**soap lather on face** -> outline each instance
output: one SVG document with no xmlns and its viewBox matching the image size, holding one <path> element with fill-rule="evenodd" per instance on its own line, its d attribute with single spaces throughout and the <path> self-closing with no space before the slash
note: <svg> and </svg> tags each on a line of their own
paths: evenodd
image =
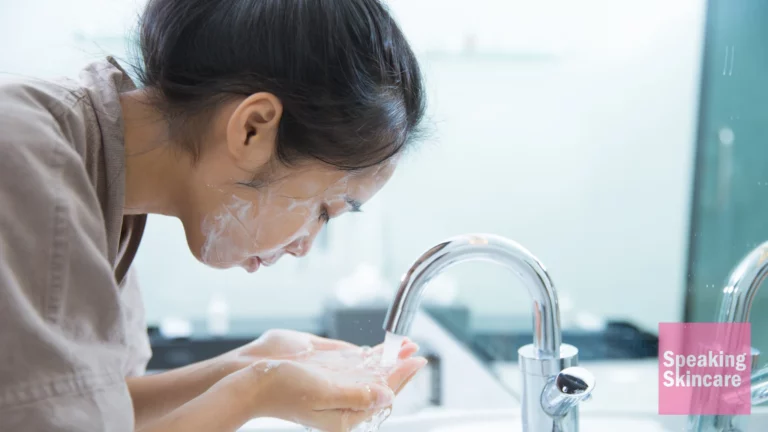
<svg viewBox="0 0 768 432">
<path fill-rule="evenodd" d="M 310 167 L 257 188 L 240 188 L 226 197 L 227 192 L 219 191 L 222 200 L 217 210 L 203 218 L 201 229 L 205 239 L 201 253 L 201 260 L 206 264 L 217 268 L 242 267 L 253 273 L 262 265 L 273 265 L 285 254 L 301 257 L 309 252 L 318 233 L 329 220 L 351 211 L 360 211 L 360 206 L 378 192 L 391 177 L 396 166 L 397 158 L 393 158 L 378 166 L 355 172 L 350 172 L 319 166 Z"/>
</svg>

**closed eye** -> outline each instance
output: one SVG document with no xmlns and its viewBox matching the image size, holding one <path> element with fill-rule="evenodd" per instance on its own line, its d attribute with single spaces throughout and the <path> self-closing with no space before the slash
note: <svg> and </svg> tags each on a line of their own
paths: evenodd
<svg viewBox="0 0 768 432">
<path fill-rule="evenodd" d="M 358 201 L 349 197 L 345 197 L 345 201 L 350 208 L 350 212 L 362 212 L 361 208 L 362 204 Z"/>
<path fill-rule="evenodd" d="M 349 197 L 345 197 L 344 200 L 348 207 L 348 211 L 351 212 L 358 213 L 362 212 L 361 206 L 363 205 L 359 201 Z M 322 205 L 320 211 L 319 220 L 325 223 L 329 222 L 331 218 L 329 209 L 327 205 Z"/>
</svg>

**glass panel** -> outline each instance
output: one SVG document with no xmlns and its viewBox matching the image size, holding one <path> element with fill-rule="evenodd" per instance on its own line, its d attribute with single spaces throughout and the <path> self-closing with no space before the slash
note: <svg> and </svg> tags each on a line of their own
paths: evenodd
<svg viewBox="0 0 768 432">
<path fill-rule="evenodd" d="M 710 8 L 705 59 L 695 194 L 694 201 L 688 287 L 687 319 L 691 321 L 713 321 L 719 307 L 723 288 L 731 271 L 748 252 L 768 239 L 768 108 L 768 52 L 765 48 L 765 41 L 768 36 L 768 3 L 758 0 L 713 0 L 708 3 Z M 768 315 L 761 311 L 768 310 L 768 290 L 764 289 L 756 295 L 751 316 L 753 345 L 764 352 L 768 349 L 768 334 L 758 330 L 768 326 Z M 766 364 L 766 356 L 761 356 L 760 365 Z"/>
</svg>

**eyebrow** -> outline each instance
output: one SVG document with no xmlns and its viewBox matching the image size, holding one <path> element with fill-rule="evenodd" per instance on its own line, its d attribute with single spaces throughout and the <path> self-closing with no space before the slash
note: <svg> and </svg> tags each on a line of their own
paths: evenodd
<svg viewBox="0 0 768 432">
<path fill-rule="evenodd" d="M 353 212 L 361 212 L 362 210 L 361 208 L 362 204 L 361 202 L 352 198 L 348 196 L 345 196 L 344 200 L 351 208 L 352 213 Z"/>
</svg>

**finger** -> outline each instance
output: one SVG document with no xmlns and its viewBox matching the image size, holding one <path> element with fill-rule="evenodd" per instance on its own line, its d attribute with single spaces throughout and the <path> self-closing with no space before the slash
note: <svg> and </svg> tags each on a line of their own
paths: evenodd
<svg viewBox="0 0 768 432">
<path fill-rule="evenodd" d="M 417 344 L 410 342 L 403 345 L 398 355 L 398 359 L 402 361 L 407 359 L 413 356 L 421 348 Z M 379 350 L 380 351 L 373 351 L 371 355 L 383 356 L 383 352 Z"/>
<path fill-rule="evenodd" d="M 398 388 L 396 388 L 395 393 L 396 396 L 400 394 L 400 393 L 412 380 L 423 368 L 423 367 L 415 371 L 409 376 L 404 380 L 403 380 Z"/>
<path fill-rule="evenodd" d="M 355 349 L 359 349 L 360 347 L 351 343 L 344 341 L 326 338 L 318 336 L 312 335 L 311 340 L 312 343 L 315 348 L 321 350 L 338 350 Z"/>
<path fill-rule="evenodd" d="M 405 360 L 395 368 L 389 376 L 387 381 L 390 388 L 394 389 L 401 390 L 407 382 L 414 377 L 416 373 L 422 369 L 427 363 L 426 358 L 420 357 L 416 357 Z"/>
<path fill-rule="evenodd" d="M 371 351 L 372 354 L 379 354 L 379 355 L 383 354 L 384 348 L 384 344 L 379 344 L 374 347 Z M 402 343 L 400 349 L 401 349 L 400 353 L 402 354 L 402 350 L 411 345 L 415 345 L 417 347 L 419 346 L 410 340 L 411 339 L 406 338 L 405 339 Z M 405 357 L 409 357 L 411 355 L 409 355 Z"/>
<path fill-rule="evenodd" d="M 335 387 L 329 391 L 329 394 L 325 396 L 315 409 L 320 411 L 327 410 L 338 410 L 365 411 L 383 408 L 391 405 L 394 400 L 394 392 L 388 387 L 384 385 L 372 383 L 366 384 L 365 383 L 352 385 Z"/>
<path fill-rule="evenodd" d="M 409 358 L 419 350 L 419 346 L 417 344 L 413 343 L 410 343 L 403 345 L 399 354 L 399 358 L 402 360 Z"/>
<path fill-rule="evenodd" d="M 400 394 L 413 379 L 423 368 L 423 367 L 414 371 L 411 375 L 404 379 L 396 389 L 394 393 L 397 397 Z"/>
<path fill-rule="evenodd" d="M 327 410 L 313 413 L 312 425 L 306 425 L 327 432 L 348 432 L 360 424 L 370 419 L 375 415 L 377 411 L 373 410 L 357 412 L 358 411 L 336 410 Z"/>
</svg>

